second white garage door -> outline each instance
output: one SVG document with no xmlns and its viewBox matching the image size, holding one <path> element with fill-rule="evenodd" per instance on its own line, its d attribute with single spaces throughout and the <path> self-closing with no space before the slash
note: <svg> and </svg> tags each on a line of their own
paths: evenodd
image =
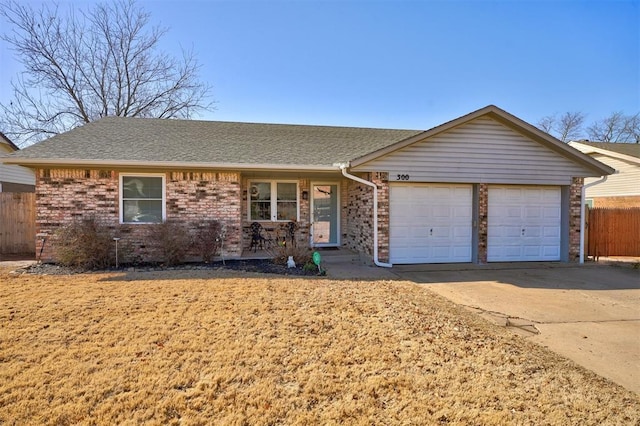
<svg viewBox="0 0 640 426">
<path fill-rule="evenodd" d="M 441 263 L 472 262 L 472 186 L 461 184 L 398 184 L 390 186 L 390 262 L 396 264 Z"/>
<path fill-rule="evenodd" d="M 560 261 L 561 211 L 561 192 L 559 187 L 551 186 L 504 186 L 490 185 L 488 196 L 488 249 L 487 258 L 488 262 L 497 261 Z"/>
</svg>

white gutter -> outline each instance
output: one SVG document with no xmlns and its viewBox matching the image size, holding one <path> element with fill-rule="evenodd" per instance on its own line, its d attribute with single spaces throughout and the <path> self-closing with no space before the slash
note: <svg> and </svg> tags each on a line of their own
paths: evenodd
<svg viewBox="0 0 640 426">
<path fill-rule="evenodd" d="M 391 263 L 380 262 L 378 256 L 378 206 L 377 185 L 374 183 L 350 174 L 346 170 L 348 164 L 339 164 L 340 169 L 345 177 L 373 188 L 373 240 L 374 238 L 373 247 L 374 251 L 373 258 L 374 263 L 376 266 L 388 268 L 392 267 Z"/>
<path fill-rule="evenodd" d="M 603 183 L 607 180 L 608 176 L 605 175 L 598 180 L 582 186 L 581 193 L 581 199 L 580 222 L 580 244 L 579 263 L 583 265 L 585 255 L 584 251 L 585 235 L 585 197 L 586 189 L 595 185 Z"/>
</svg>

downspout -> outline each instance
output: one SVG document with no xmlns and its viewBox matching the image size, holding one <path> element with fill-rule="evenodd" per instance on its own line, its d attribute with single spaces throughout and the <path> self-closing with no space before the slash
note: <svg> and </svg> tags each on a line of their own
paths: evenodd
<svg viewBox="0 0 640 426">
<path fill-rule="evenodd" d="M 584 250 L 584 243 L 585 235 L 584 237 L 585 229 L 585 197 L 586 189 L 595 185 L 603 183 L 607 180 L 608 176 L 605 175 L 598 180 L 582 186 L 581 192 L 580 229 L 580 243 L 579 264 L 583 264 L 585 255 Z"/>
<path fill-rule="evenodd" d="M 347 178 L 365 185 L 370 186 L 373 190 L 373 228 L 374 226 L 373 235 L 373 252 L 374 250 L 373 258 L 374 264 L 379 267 L 383 267 L 388 268 L 393 267 L 391 263 L 380 262 L 378 256 L 378 206 L 377 185 L 374 183 L 350 174 L 346 171 L 348 164 L 341 163 L 339 166 L 343 175 Z"/>
</svg>

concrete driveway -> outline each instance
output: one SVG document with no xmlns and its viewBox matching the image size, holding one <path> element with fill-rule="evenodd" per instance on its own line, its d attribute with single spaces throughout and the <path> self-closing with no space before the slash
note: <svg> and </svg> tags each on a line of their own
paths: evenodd
<svg viewBox="0 0 640 426">
<path fill-rule="evenodd" d="M 500 324 L 513 326 L 528 338 L 625 387 L 640 394 L 640 271 L 628 265 L 576 265 L 537 263 L 522 265 L 508 264 L 458 267 L 444 266 L 420 266 L 414 265 L 394 266 L 393 271 L 402 278 L 423 284 L 429 289 L 459 304 L 475 309 L 482 315 Z"/>
</svg>

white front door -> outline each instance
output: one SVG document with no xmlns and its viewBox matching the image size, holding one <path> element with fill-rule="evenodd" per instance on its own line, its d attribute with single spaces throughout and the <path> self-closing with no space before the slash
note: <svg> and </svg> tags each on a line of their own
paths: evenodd
<svg viewBox="0 0 640 426">
<path fill-rule="evenodd" d="M 487 258 L 488 262 L 503 261 L 559 261 L 561 256 L 560 250 L 561 242 L 561 191 L 559 186 L 505 186 L 489 185 L 488 196 L 488 249 Z"/>
<path fill-rule="evenodd" d="M 313 246 L 339 246 L 339 186 L 336 182 L 328 184 L 312 184 L 311 209 L 312 214 L 311 233 L 311 241 Z"/>
<path fill-rule="evenodd" d="M 445 263 L 472 262 L 472 186 L 464 184 L 392 184 L 390 188 L 390 262 L 394 264 Z"/>
</svg>

